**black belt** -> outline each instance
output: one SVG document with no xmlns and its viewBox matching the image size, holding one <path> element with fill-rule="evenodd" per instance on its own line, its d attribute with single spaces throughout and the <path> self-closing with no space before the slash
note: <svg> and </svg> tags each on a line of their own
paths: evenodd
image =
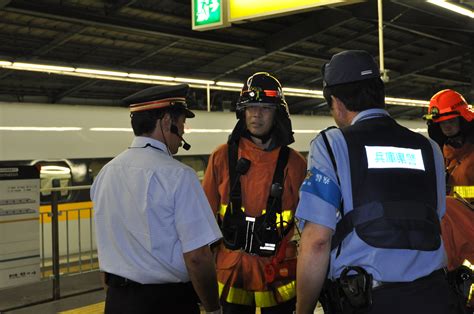
<svg viewBox="0 0 474 314">
<path fill-rule="evenodd" d="M 436 270 L 429 274 L 429 275 L 422 277 L 410 282 L 383 282 L 375 280 L 373 280 L 372 284 L 372 288 L 375 290 L 385 287 L 408 284 L 409 283 L 420 282 L 428 280 L 433 279 L 439 276 L 439 277 L 443 276 L 444 278 L 448 272 L 443 268 L 440 269 Z"/>
<path fill-rule="evenodd" d="M 142 284 L 121 276 L 110 273 L 105 273 L 105 282 L 108 286 L 115 287 L 119 287 L 142 286 L 150 286 L 168 288 L 175 288 L 173 287 L 179 288 L 185 286 L 192 285 L 191 282 L 183 283 L 173 283 L 151 284 Z"/>
</svg>

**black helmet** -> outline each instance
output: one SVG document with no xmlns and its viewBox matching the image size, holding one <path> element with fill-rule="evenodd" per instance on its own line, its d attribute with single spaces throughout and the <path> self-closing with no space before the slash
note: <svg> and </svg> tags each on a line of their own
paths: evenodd
<svg viewBox="0 0 474 314">
<path fill-rule="evenodd" d="M 236 105 L 236 109 L 237 119 L 242 119 L 244 108 L 250 105 L 254 106 L 259 104 L 274 105 L 278 111 L 282 111 L 289 117 L 288 107 L 282 89 L 280 82 L 273 76 L 266 72 L 257 72 L 248 78 L 243 87 Z"/>
<path fill-rule="evenodd" d="M 247 132 L 245 121 L 245 108 L 249 106 L 268 105 L 275 106 L 276 109 L 274 125 L 271 132 L 272 138 L 276 146 L 285 146 L 294 142 L 294 140 L 291 123 L 289 116 L 288 106 L 285 99 L 280 82 L 273 76 L 266 72 L 257 72 L 249 77 L 245 82 L 236 105 L 236 115 L 239 120 L 229 138 L 229 143 L 234 142 L 238 142 L 241 136 Z"/>
</svg>

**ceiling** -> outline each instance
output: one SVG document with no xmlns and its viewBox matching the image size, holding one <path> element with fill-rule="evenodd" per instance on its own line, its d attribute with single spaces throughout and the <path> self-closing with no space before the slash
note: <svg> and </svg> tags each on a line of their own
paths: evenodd
<svg viewBox="0 0 474 314">
<path fill-rule="evenodd" d="M 267 71 L 279 78 L 283 86 L 312 89 L 321 89 L 320 67 L 335 53 L 349 49 L 365 49 L 378 59 L 379 50 L 377 4 L 375 0 L 334 7 L 324 7 L 303 13 L 258 21 L 252 21 L 217 30 L 199 32 L 191 30 L 191 0 L 51 0 L 17 1 L 0 0 L 0 59 L 9 61 L 64 65 L 122 71 L 236 82 L 241 82 L 254 72 Z M 384 61 L 389 77 L 386 87 L 387 96 L 427 100 L 440 89 L 450 88 L 462 92 L 469 102 L 474 102 L 474 19 L 445 10 L 424 1 L 408 0 L 384 1 Z M 0 69 L 0 101 L 77 104 L 119 105 L 121 98 L 149 86 L 145 84 L 60 75 L 37 72 Z M 327 107 L 320 98 L 291 97 L 287 97 L 291 113 L 327 114 Z M 211 91 L 210 97 L 212 110 L 225 110 L 234 106 L 238 92 Z M 388 106 L 392 115 L 401 118 L 419 118 L 426 109 L 417 107 Z M 205 89 L 192 89 L 197 101 L 192 106 L 196 109 L 205 109 L 207 101 Z M 474 0 L 457 0 L 459 4 L 474 10 Z"/>
</svg>

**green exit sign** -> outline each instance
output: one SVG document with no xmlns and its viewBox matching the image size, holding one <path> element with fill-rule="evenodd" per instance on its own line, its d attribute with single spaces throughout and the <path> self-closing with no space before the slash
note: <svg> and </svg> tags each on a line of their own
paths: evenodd
<svg viewBox="0 0 474 314">
<path fill-rule="evenodd" d="M 226 11 L 227 9 L 226 0 L 192 0 L 192 8 L 193 30 L 206 30 L 224 27 L 229 25 L 226 19 L 227 16 Z"/>
</svg>

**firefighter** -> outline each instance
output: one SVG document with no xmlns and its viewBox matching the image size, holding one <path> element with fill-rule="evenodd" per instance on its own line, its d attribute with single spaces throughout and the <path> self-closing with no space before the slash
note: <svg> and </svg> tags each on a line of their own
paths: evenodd
<svg viewBox="0 0 474 314">
<path fill-rule="evenodd" d="M 462 95 L 453 90 L 447 89 L 437 93 L 431 98 L 428 113 L 425 117 L 428 123 L 428 128 L 429 136 L 437 142 L 443 149 L 443 154 L 445 159 L 447 174 L 447 182 L 449 187 L 456 186 L 470 186 L 474 185 L 474 111 L 468 104 Z"/>
<path fill-rule="evenodd" d="M 255 313 L 255 308 L 260 307 L 262 313 L 292 313 L 295 308 L 296 243 L 292 240 L 295 234 L 294 219 L 294 211 L 298 202 L 298 190 L 305 176 L 306 162 L 302 155 L 287 146 L 294 141 L 288 108 L 279 81 L 268 73 L 260 72 L 252 75 L 245 82 L 236 107 L 237 122 L 226 144 L 220 146 L 211 154 L 203 182 L 203 186 L 212 208 L 217 215 L 224 237 L 223 241 L 217 249 L 217 268 L 219 291 L 224 313 Z"/>
<path fill-rule="evenodd" d="M 469 298 L 472 293 L 472 270 L 465 266 L 474 264 L 474 214 L 473 207 L 463 199 L 474 200 L 474 154 L 474 112 L 462 95 L 454 90 L 448 89 L 437 92 L 431 99 L 428 114 L 423 117 L 427 120 L 429 136 L 436 141 L 442 147 L 446 168 L 447 192 L 451 195 L 447 197 L 446 213 L 441 222 L 443 241 L 448 256 L 448 278 L 453 289 L 454 295 L 451 312 L 456 313 L 462 312 L 469 313 L 473 312 L 474 302 L 472 295 L 469 303 Z M 469 304 L 468 308 L 464 309 L 465 303 Z"/>
</svg>

